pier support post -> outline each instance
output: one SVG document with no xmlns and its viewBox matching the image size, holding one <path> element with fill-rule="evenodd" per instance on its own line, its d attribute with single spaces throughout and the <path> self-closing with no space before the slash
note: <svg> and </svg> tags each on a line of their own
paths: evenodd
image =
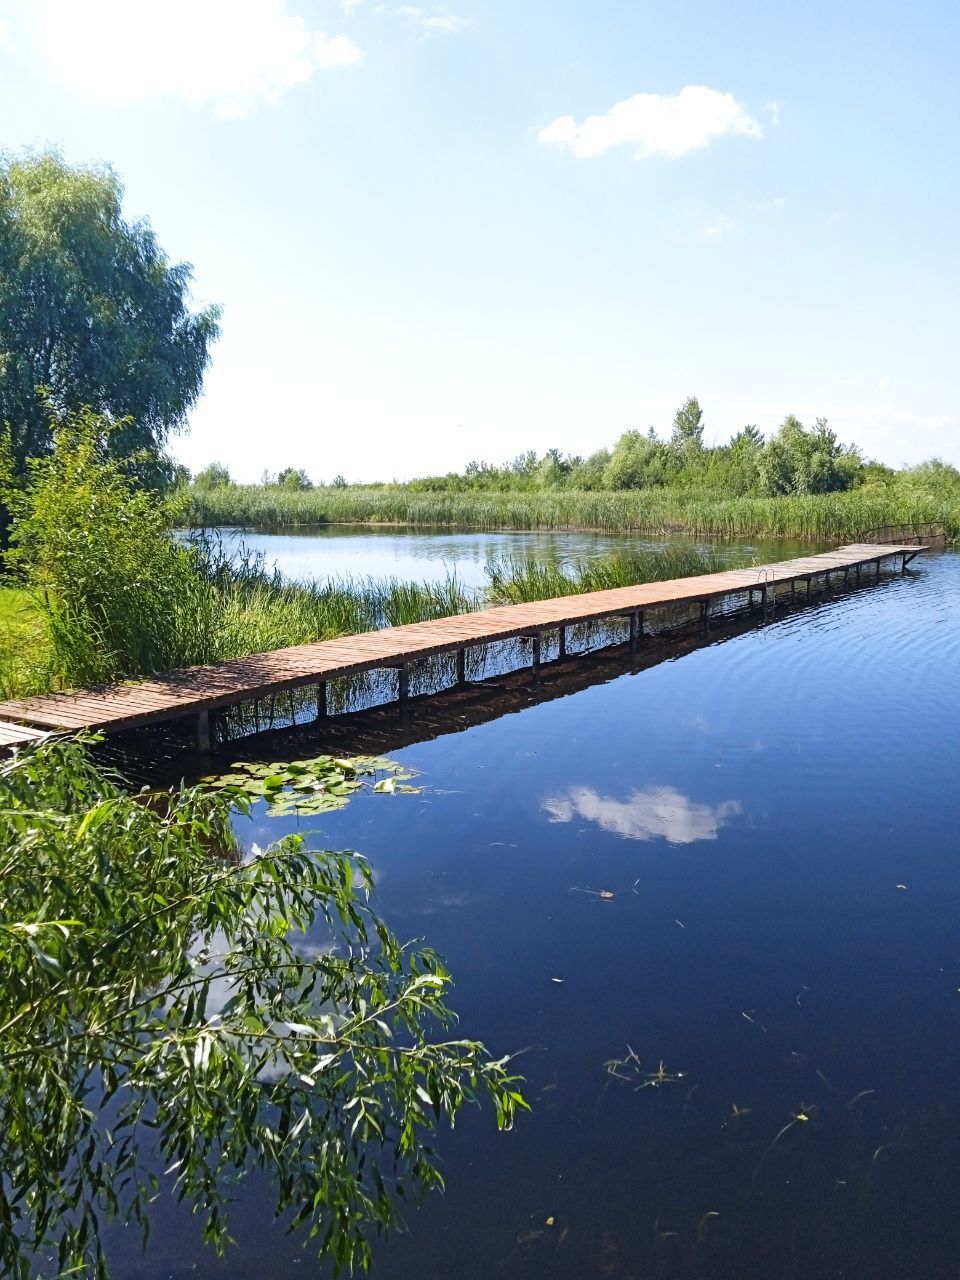
<svg viewBox="0 0 960 1280">
<path fill-rule="evenodd" d="M 196 724 L 196 732 L 197 748 L 201 753 L 208 754 L 211 749 L 211 739 L 210 718 L 209 711 L 205 710 L 201 710 L 197 715 Z"/>
<path fill-rule="evenodd" d="M 466 652 L 465 648 L 459 648 L 456 653 L 456 681 L 458 686 L 464 685 L 466 681 Z"/>
<path fill-rule="evenodd" d="M 812 575 L 806 578 L 806 594 L 808 598 L 810 597 L 812 588 Z"/>
<path fill-rule="evenodd" d="M 708 610 L 709 606 L 708 601 L 704 600 L 700 602 L 700 617 L 701 625 L 704 631 L 708 630 L 709 622 L 709 617 Z"/>
<path fill-rule="evenodd" d="M 639 624 L 639 615 L 636 610 L 629 615 L 629 640 L 631 656 L 635 656 L 637 651 Z"/>
<path fill-rule="evenodd" d="M 879 557 L 875 564 L 875 578 L 878 580 L 880 576 L 881 565 Z"/>
<path fill-rule="evenodd" d="M 398 701 L 401 717 L 405 716 L 408 710 L 409 692 L 409 673 L 407 665 L 402 665 L 397 668 L 398 674 Z"/>
<path fill-rule="evenodd" d="M 327 681 L 322 681 L 317 684 L 316 689 L 316 714 L 315 718 L 316 722 L 321 722 L 326 720 L 328 715 L 327 696 Z"/>
<path fill-rule="evenodd" d="M 859 585 L 861 578 L 861 570 L 862 566 L 858 563 L 856 566 L 856 581 Z"/>
<path fill-rule="evenodd" d="M 535 683 L 539 679 L 541 656 L 541 638 L 539 633 L 535 633 L 531 638 L 532 660 L 532 671 Z"/>
<path fill-rule="evenodd" d="M 558 655 L 559 659 L 563 659 L 567 657 L 566 638 L 566 627 L 561 626 L 559 630 L 559 634 Z"/>
</svg>

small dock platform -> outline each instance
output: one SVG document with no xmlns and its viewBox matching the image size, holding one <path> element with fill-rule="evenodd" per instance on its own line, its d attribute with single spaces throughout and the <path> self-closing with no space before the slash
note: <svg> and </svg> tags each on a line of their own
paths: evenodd
<svg viewBox="0 0 960 1280">
<path fill-rule="evenodd" d="M 645 612 L 672 606 L 698 606 L 705 623 L 713 605 L 745 593 L 769 607 L 779 588 L 795 594 L 799 583 L 809 595 L 813 581 L 841 575 L 846 583 L 872 573 L 879 578 L 882 563 L 903 569 L 925 548 L 917 543 L 893 545 L 858 543 L 827 552 L 767 565 L 506 606 L 307 644 L 245 657 L 218 665 L 193 667 L 139 682 L 0 702 L 0 751 L 15 749 L 47 733 L 92 730 L 109 733 L 194 717 L 199 748 L 210 748 L 210 715 L 221 709 L 281 692 L 316 686 L 319 718 L 326 714 L 326 684 L 330 680 L 376 670 L 397 669 L 400 705 L 407 703 L 409 667 L 416 661 L 443 654 L 456 654 L 458 683 L 465 679 L 465 654 L 471 648 L 518 638 L 530 640 L 533 672 L 539 668 L 541 639 L 546 633 L 559 632 L 560 655 L 564 657 L 567 627 L 621 618 L 629 622 L 631 648 L 643 642 Z"/>
</svg>

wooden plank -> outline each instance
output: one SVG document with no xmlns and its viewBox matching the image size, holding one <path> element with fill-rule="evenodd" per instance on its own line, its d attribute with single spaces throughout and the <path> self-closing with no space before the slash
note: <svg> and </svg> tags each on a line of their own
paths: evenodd
<svg viewBox="0 0 960 1280">
<path fill-rule="evenodd" d="M 45 736 L 43 731 L 30 728 L 26 726 L 0 722 L 0 751 L 8 751 L 38 740 Z"/>
<path fill-rule="evenodd" d="M 764 592 L 780 584 L 853 567 L 878 564 L 881 560 L 921 549 L 911 545 L 882 546 L 854 544 L 834 551 L 764 566 L 751 566 L 719 573 L 568 596 L 517 605 L 496 606 L 478 612 L 395 627 L 248 656 L 217 666 L 190 668 L 139 683 L 61 693 L 0 703 L 0 718 L 49 729 L 123 729 L 198 714 L 235 703 L 378 668 L 406 665 L 422 658 L 502 641 L 537 635 L 540 631 L 623 617 L 640 610 L 673 605 L 695 604 L 750 591 Z"/>
</svg>

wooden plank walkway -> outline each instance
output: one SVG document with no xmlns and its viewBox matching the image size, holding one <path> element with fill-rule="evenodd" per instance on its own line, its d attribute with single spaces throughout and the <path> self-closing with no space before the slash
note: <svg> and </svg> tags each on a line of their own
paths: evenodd
<svg viewBox="0 0 960 1280">
<path fill-rule="evenodd" d="M 196 715 L 201 747 L 209 744 L 209 712 L 241 702 L 376 669 L 399 668 L 401 702 L 406 698 L 406 667 L 419 659 L 451 652 L 461 654 L 468 648 L 520 637 L 533 639 L 533 666 L 539 665 L 540 634 L 578 624 L 622 617 L 631 619 L 631 641 L 643 638 L 643 611 L 666 606 L 700 604 L 705 617 L 711 602 L 750 591 L 766 595 L 780 585 L 801 582 L 837 572 L 859 576 L 864 568 L 873 568 L 879 576 L 881 561 L 902 557 L 903 568 L 923 549 L 917 545 L 853 544 L 834 551 L 767 565 L 506 606 L 262 653 L 217 665 L 189 668 L 143 682 L 0 702 L 0 748 L 30 740 L 39 731 L 73 731 L 91 729 L 112 732 Z"/>
<path fill-rule="evenodd" d="M 25 725 L 0 722 L 0 754 L 38 740 L 45 735 L 45 731 L 28 727 Z"/>
</svg>

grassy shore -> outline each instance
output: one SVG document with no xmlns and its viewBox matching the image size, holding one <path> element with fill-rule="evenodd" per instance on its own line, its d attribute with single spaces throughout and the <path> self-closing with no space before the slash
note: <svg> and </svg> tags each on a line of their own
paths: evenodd
<svg viewBox="0 0 960 1280">
<path fill-rule="evenodd" d="M 188 526 L 292 527 L 350 522 L 492 529 L 587 529 L 611 532 L 641 532 L 655 535 L 682 532 L 705 538 L 757 537 L 762 536 L 809 540 L 852 539 L 868 529 L 884 525 L 942 522 L 952 538 L 960 537 L 960 496 L 905 484 L 864 487 L 845 493 L 774 498 L 726 497 L 675 490 L 636 490 L 616 492 L 442 493 L 416 492 L 401 486 L 325 488 L 293 492 L 273 486 L 230 486 L 206 490 L 186 489 L 181 520 Z"/>
</svg>

